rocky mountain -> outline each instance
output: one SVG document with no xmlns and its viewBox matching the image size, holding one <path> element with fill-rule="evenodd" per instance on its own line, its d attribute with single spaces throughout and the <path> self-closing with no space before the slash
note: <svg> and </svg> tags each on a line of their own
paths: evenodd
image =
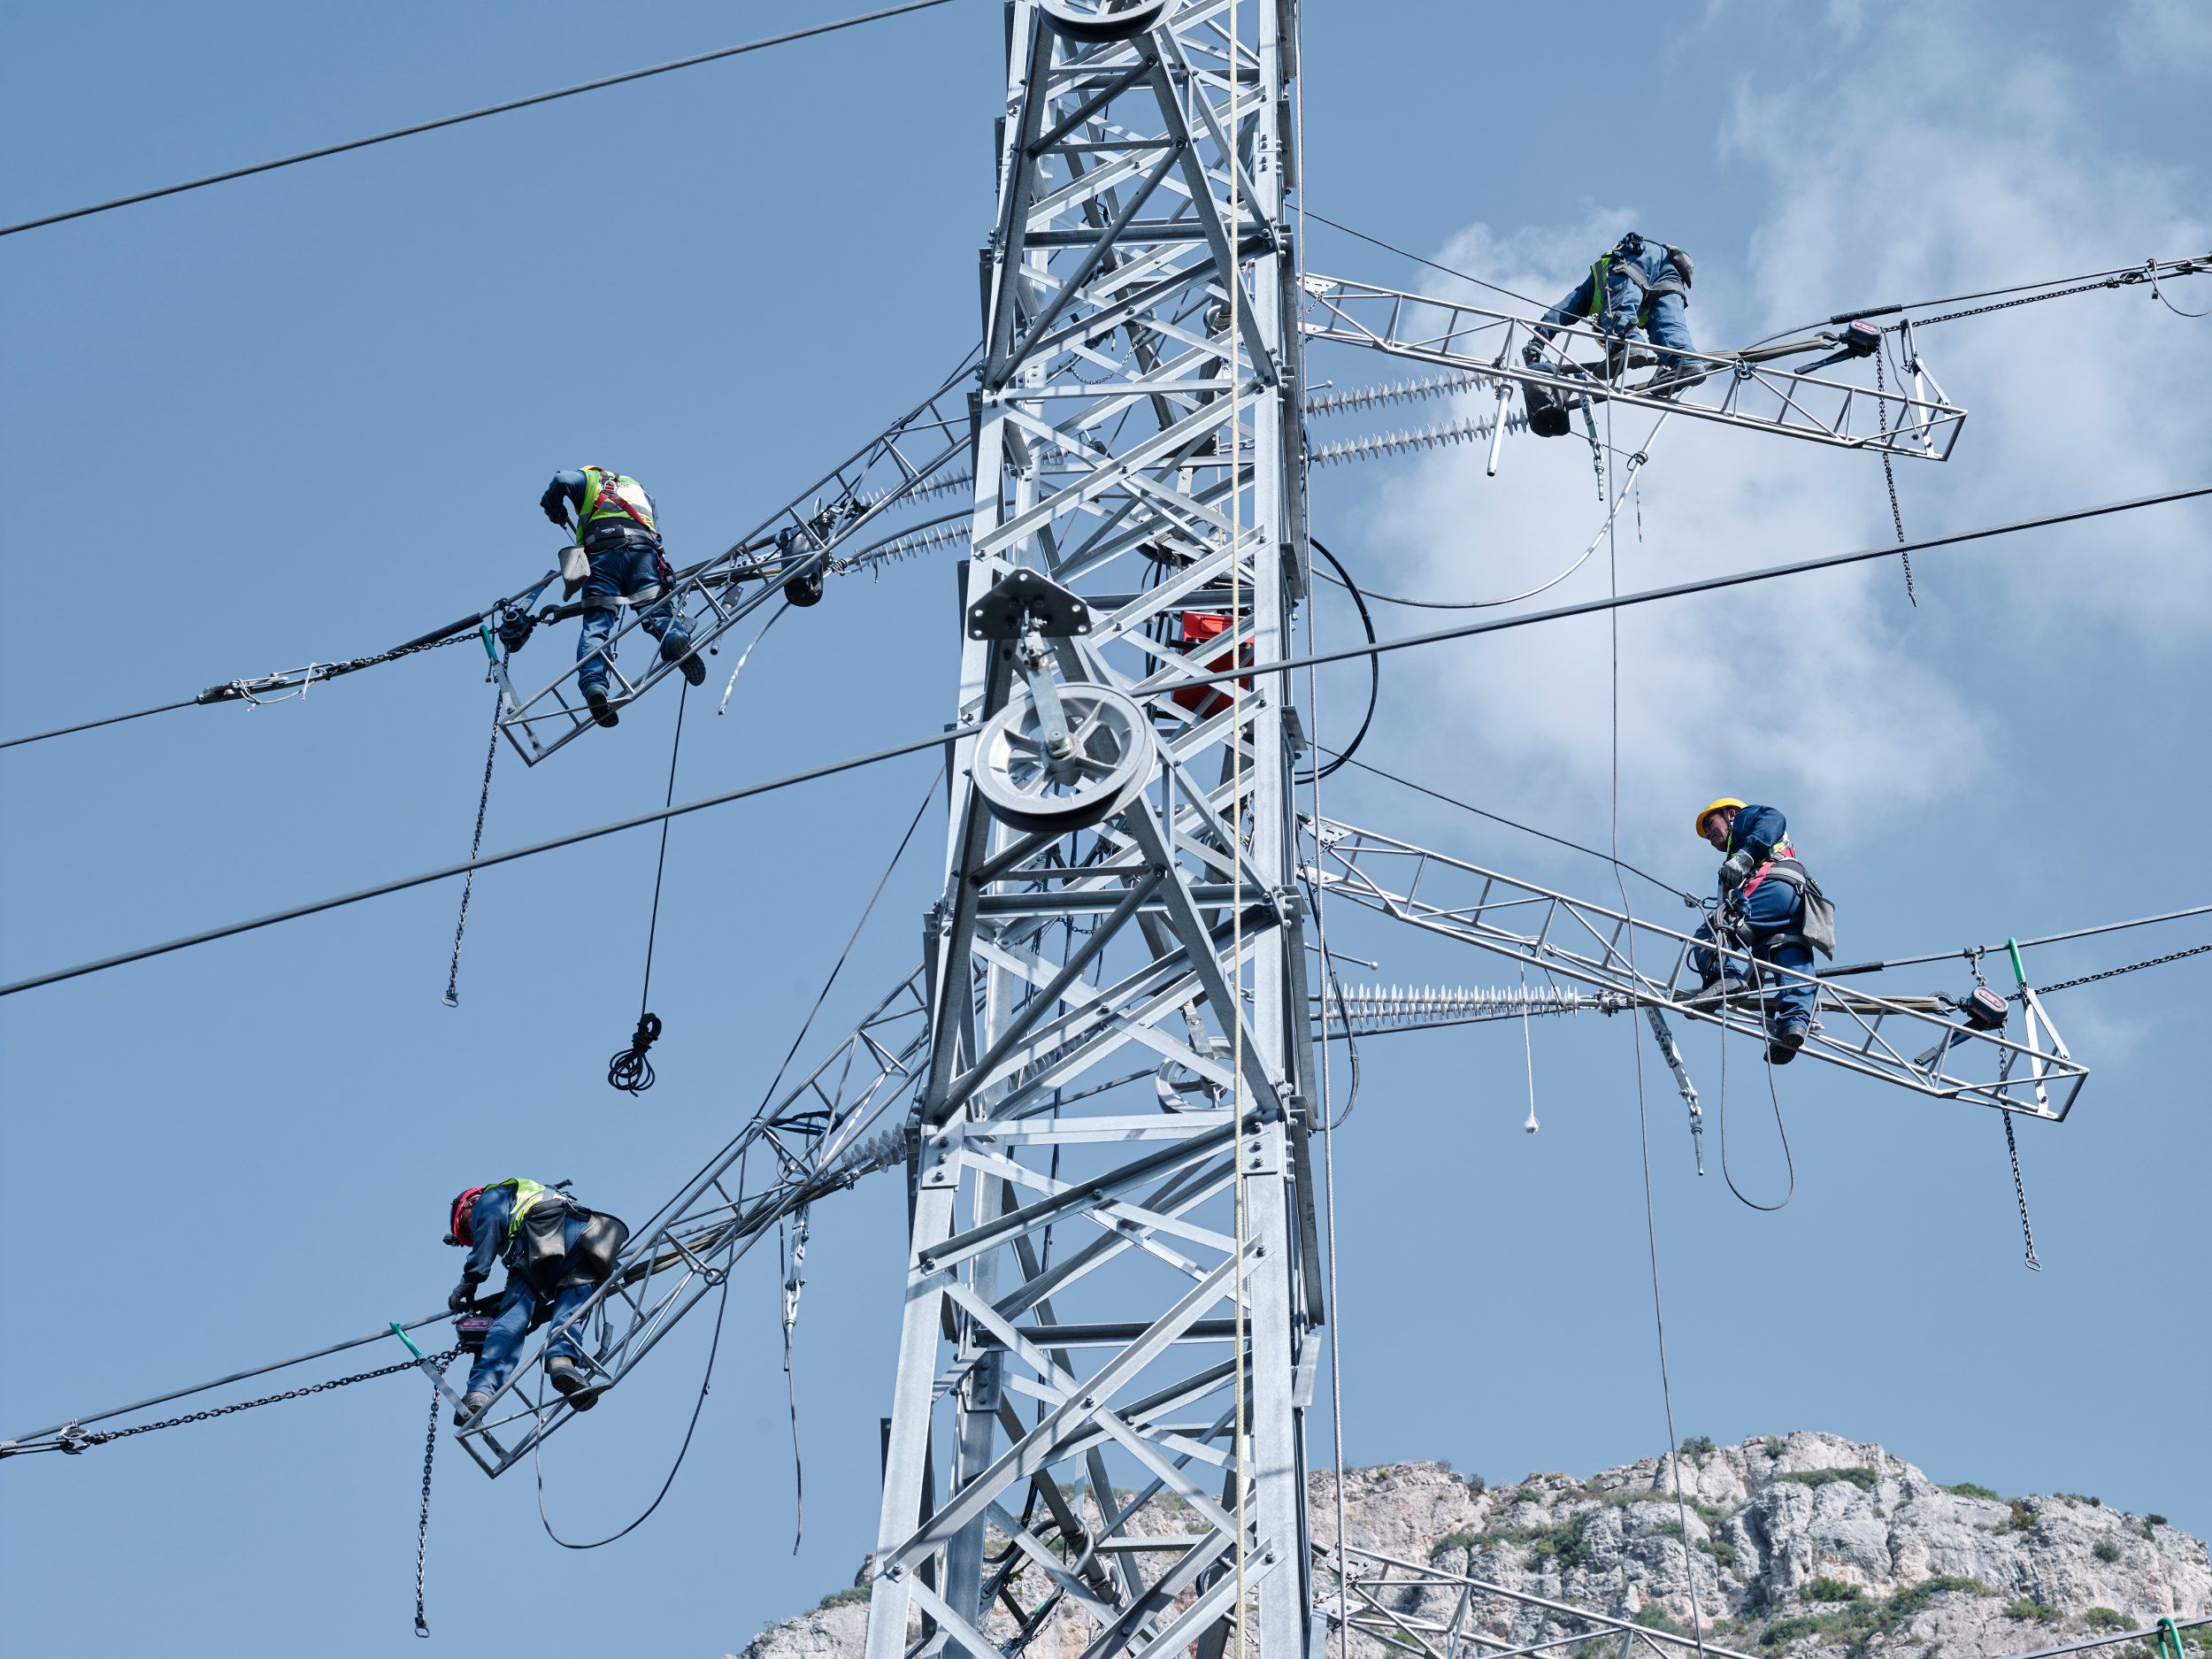
<svg viewBox="0 0 2212 1659">
<path fill-rule="evenodd" d="M 1717 1447 L 1701 1438 L 1684 1443 L 1680 1461 L 1684 1503 L 1678 1509 L 1663 1459 L 1647 1459 L 1583 1479 L 1547 1472 L 1494 1488 L 1434 1462 L 1348 1471 L 1343 1486 L 1344 1544 L 1409 1564 L 1624 1617 L 1659 1632 L 1701 1629 L 1708 1642 L 1762 1659 L 1987 1659 L 2212 1613 L 2212 1567 L 2205 1543 L 2154 1516 L 2120 1512 L 2084 1494 L 2008 1497 L 1971 1483 L 1945 1486 L 1878 1445 L 1803 1432 Z M 850 1589 L 760 1633 L 741 1659 L 858 1659 L 866 1617 L 866 1593 Z M 1522 1645 L 1580 1628 L 1538 1609 L 1477 1594 L 1472 1625 L 1490 1640 Z M 1448 1621 L 1461 1587 L 1411 1585 L 1385 1592 L 1386 1604 L 1402 1616 Z M 1313 1478 L 1313 1530 L 1318 1545 L 1335 1543 L 1337 1494 L 1332 1476 Z M 1356 1659 L 1421 1659 L 1419 1649 L 1362 1632 L 1349 1645 Z M 1041 1659 L 1074 1659 L 1083 1645 L 1079 1627 L 1046 1627 Z M 1563 1659 L 1612 1659 L 1617 1640 L 1553 1649 Z M 1171 1499 L 1142 1530 L 1179 1532 L 1189 1519 Z M 2190 1633 L 2187 1659 L 2212 1659 L 2212 1628 Z M 2154 1659 L 2147 1647 L 2098 1649 L 2119 1659 Z M 1033 1606 L 1042 1587 L 1016 1585 L 1016 1601 Z"/>
</svg>

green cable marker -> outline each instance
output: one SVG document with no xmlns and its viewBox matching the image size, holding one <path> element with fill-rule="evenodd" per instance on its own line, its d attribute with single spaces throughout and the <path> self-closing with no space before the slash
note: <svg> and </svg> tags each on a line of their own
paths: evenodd
<svg viewBox="0 0 2212 1659">
<path fill-rule="evenodd" d="M 480 639 L 486 649 L 488 659 L 495 664 L 498 660 L 498 654 L 488 623 L 480 620 L 479 630 Z"/>
<path fill-rule="evenodd" d="M 2027 987 L 2020 950 L 2016 939 L 2008 937 L 2007 943 L 2016 980 L 2022 989 L 2025 990 Z"/>
<path fill-rule="evenodd" d="M 427 1358 L 413 1342 L 398 1321 L 388 1322 L 389 1328 L 395 1335 L 398 1337 L 418 1361 Z"/>
</svg>

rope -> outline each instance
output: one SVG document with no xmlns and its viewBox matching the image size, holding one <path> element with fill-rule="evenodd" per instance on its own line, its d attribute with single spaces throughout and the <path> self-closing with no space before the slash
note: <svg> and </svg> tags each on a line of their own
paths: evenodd
<svg viewBox="0 0 2212 1659">
<path fill-rule="evenodd" d="M 499 737 L 499 721 L 503 703 L 504 689 L 495 683 L 494 711 L 484 772 L 469 856 L 471 862 L 459 906 L 449 977 L 443 1000 L 448 1007 L 458 1007 L 457 976 L 466 918 L 472 891 L 475 862 L 480 852 Z"/>
<path fill-rule="evenodd" d="M 785 1268 L 781 1288 L 781 1335 L 795 1471 L 795 1519 L 794 1557 L 799 1554 L 803 1535 L 803 1468 L 794 1367 L 793 1337 L 804 1282 L 801 1273 L 808 1239 L 808 1209 L 802 1205 L 793 1219 L 791 1247 L 786 1250 L 786 1221 L 778 1218 L 779 1254 Z"/>
<path fill-rule="evenodd" d="M 1344 750 L 1327 750 L 1334 757 L 1315 774 L 1315 780 L 1333 774 L 1350 761 L 1367 736 L 1379 706 L 1380 657 L 1370 657 L 1371 678 L 1367 707 L 1360 725 Z M 1372 645 L 1378 638 L 1371 614 L 1368 610 L 1362 591 L 1344 566 L 1325 545 L 1312 536 L 1309 528 L 1305 541 L 1310 550 L 1318 550 L 1335 570 L 1341 585 L 1350 595 L 1358 612 L 1367 641 Z M 1308 669 L 1309 701 L 1315 711 L 1315 746 L 1318 750 L 1319 707 L 1313 695 L 1315 677 L 1312 670 Z M 1310 556 L 1306 587 L 1310 595 L 1312 591 Z M 1310 615 L 1308 633 L 1310 643 L 1314 634 Z M 1294 785 L 1310 780 L 1294 779 Z"/>
<path fill-rule="evenodd" d="M 710 1387 L 728 1299 L 729 1269 L 701 1268 L 703 1278 L 721 1290 L 707 1362 L 684 1438 L 660 1490 L 643 1511 L 621 1529 L 596 1540 L 579 1542 L 563 1539 L 552 1527 L 546 1509 L 542 1459 L 543 1434 L 538 1436 L 533 1448 L 537 1506 L 542 1527 L 549 1540 L 564 1548 L 579 1551 L 595 1549 L 618 1540 L 644 1523 L 661 1505 L 684 1463 Z M 544 1382 L 541 1372 L 539 1398 L 535 1406 L 541 1422 L 545 1407 L 542 1394 Z"/>
<path fill-rule="evenodd" d="M 1641 1041 L 1632 1020 L 1629 1025 L 1635 1073 L 1647 1248 L 1663 1412 L 1669 1442 L 1669 1460 L 1678 1510 L 1678 1527 L 1695 1641 L 1701 1659 L 1705 1652 L 1701 1612 L 1695 1583 L 1694 1556 L 1687 1527 L 1686 1502 L 1683 1494 L 1665 1337 Z M 1624 914 L 1631 921 L 1625 933 L 1629 971 L 1635 975 L 1635 926 L 1618 853 L 1620 716 L 1619 611 L 1610 611 L 1610 747 L 1609 854 Z M 1617 595 L 1617 508 L 1607 522 L 1609 591 Z M 1608 451 L 1604 485 L 1609 495 L 1611 483 L 1612 403 L 1607 403 Z M 1528 1058 L 1531 1094 L 1530 1130 L 1535 1128 L 1532 1049 Z"/>
<path fill-rule="evenodd" d="M 1773 1079 L 1771 1062 L 1768 1063 L 1767 1074 L 1774 1115 L 1786 1161 L 1788 1182 L 1784 1199 L 1770 1205 L 1749 1198 L 1734 1181 L 1729 1161 L 1725 1116 L 1728 1095 L 1728 1052 L 1726 1020 L 1730 1011 L 1730 977 L 1724 966 L 1720 980 L 1723 1025 L 1720 1041 L 1720 1080 L 1717 1110 L 1717 1119 L 1724 1179 L 1732 1194 L 1747 1207 L 1769 1214 L 1785 1208 L 1794 1199 L 1794 1162 Z M 1714 945 L 1722 944 L 1718 926 L 1714 926 Z"/>
<path fill-rule="evenodd" d="M 1233 1146 L 1233 1185 L 1234 1322 L 1233 1392 L 1233 1466 L 1236 1472 L 1233 1650 L 1241 1659 L 1247 1655 L 1248 1502 L 1252 1471 L 1248 1398 L 1250 1370 L 1247 1264 L 1249 1193 L 1241 1147 L 1245 1101 L 1243 993 L 1243 863 L 1239 844 L 1246 806 L 1244 691 L 1247 681 L 1233 678 L 1228 687 L 1232 785 L 1226 854 L 1232 865 L 1232 1005 L 1218 1013 L 1232 1028 L 1232 1101 L 1238 1140 Z M 1241 162 L 1233 152 L 1227 156 L 1230 259 L 1221 275 L 1227 290 L 1228 461 L 1230 489 L 1231 617 L 1242 618 L 1242 463 L 1240 349 L 1241 271 Z M 1226 132 L 1239 133 L 1243 66 L 1239 36 L 1240 8 L 1229 8 L 1228 57 L 1231 73 Z M 1171 842 L 1174 833 L 1171 818 L 1166 828 Z"/>
<path fill-rule="evenodd" d="M 646 1053 L 663 1033 L 663 1022 L 647 1010 L 671 818 L 664 816 L 660 823 L 661 835 L 649 918 L 638 1023 L 627 1048 L 610 1057 L 607 1077 L 610 1086 L 635 1096 L 652 1087 L 657 1078 Z M 672 805 L 689 686 L 686 684 L 680 694 L 664 809 Z"/>
</svg>

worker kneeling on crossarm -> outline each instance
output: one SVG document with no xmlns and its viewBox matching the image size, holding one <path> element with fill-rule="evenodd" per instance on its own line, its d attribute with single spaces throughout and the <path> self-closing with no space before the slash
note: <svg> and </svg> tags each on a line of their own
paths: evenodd
<svg viewBox="0 0 2212 1659">
<path fill-rule="evenodd" d="M 583 610 L 578 645 L 578 687 L 595 722 L 611 727 L 619 720 L 608 693 L 611 639 L 620 609 L 637 608 L 644 631 L 658 641 L 661 658 L 678 664 L 690 685 L 703 683 L 705 667 L 694 650 L 685 620 L 669 601 L 674 578 L 664 553 L 654 502 L 635 479 L 599 465 L 556 472 L 540 498 L 541 509 L 554 524 L 571 530 L 588 567 L 579 580 Z"/>
<path fill-rule="evenodd" d="M 593 1386 L 573 1330 L 559 1330 L 609 1277 L 629 1230 L 620 1220 L 580 1205 L 560 1189 L 520 1178 L 463 1190 L 450 1203 L 446 1243 L 470 1250 L 461 1279 L 448 1299 L 449 1310 L 466 1312 L 495 1262 L 508 1269 L 503 1294 L 453 1419 L 457 1427 L 477 1416 L 513 1374 L 526 1333 L 549 1318 L 557 1328 L 546 1360 L 546 1374 L 555 1388 L 583 1409 Z"/>
<path fill-rule="evenodd" d="M 1815 949 L 1832 958 L 1834 945 L 1832 907 L 1796 856 L 1783 813 L 1777 809 L 1724 797 L 1703 808 L 1694 822 L 1698 834 L 1726 856 L 1718 873 L 1719 912 L 1701 927 L 1697 937 L 1746 950 L 1757 960 L 1794 972 L 1769 976 L 1767 1014 L 1770 1062 L 1787 1064 L 1807 1040 L 1816 1012 L 1817 987 L 1812 979 Z M 1690 965 L 1701 976 L 1701 996 L 1719 988 L 1731 997 L 1748 995 L 1747 964 L 1704 945 L 1690 951 Z"/>
</svg>

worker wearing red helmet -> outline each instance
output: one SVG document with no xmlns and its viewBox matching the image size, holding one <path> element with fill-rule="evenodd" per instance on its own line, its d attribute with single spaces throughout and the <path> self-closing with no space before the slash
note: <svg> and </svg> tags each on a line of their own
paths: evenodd
<svg viewBox="0 0 2212 1659">
<path fill-rule="evenodd" d="M 558 1188 L 519 1178 L 462 1190 L 450 1203 L 446 1243 L 470 1250 L 462 1276 L 448 1300 L 455 1314 L 467 1310 L 495 1263 L 503 1263 L 509 1274 L 495 1318 L 487 1333 L 454 1419 L 457 1427 L 479 1415 L 514 1372 L 526 1333 L 549 1317 L 555 1327 L 545 1365 L 549 1381 L 581 1409 L 591 1402 L 595 1386 L 589 1363 L 572 1329 L 562 1328 L 611 1273 L 628 1230 L 618 1218 L 586 1209 Z"/>
<path fill-rule="evenodd" d="M 1794 973 L 1772 975 L 1766 1002 L 1770 1062 L 1779 1064 L 1792 1060 L 1810 1033 L 1816 1004 L 1814 950 L 1833 956 L 1832 910 L 1796 856 L 1784 815 L 1777 809 L 1723 796 L 1701 810 L 1694 821 L 1697 834 L 1726 856 L 1718 874 L 1720 915 L 1700 927 L 1699 937 L 1711 941 L 1718 921 L 1722 932 L 1732 932 L 1755 959 Z M 1724 987 L 1730 996 L 1747 996 L 1748 964 L 1701 946 L 1690 951 L 1690 965 L 1703 977 L 1700 995 Z"/>
</svg>

